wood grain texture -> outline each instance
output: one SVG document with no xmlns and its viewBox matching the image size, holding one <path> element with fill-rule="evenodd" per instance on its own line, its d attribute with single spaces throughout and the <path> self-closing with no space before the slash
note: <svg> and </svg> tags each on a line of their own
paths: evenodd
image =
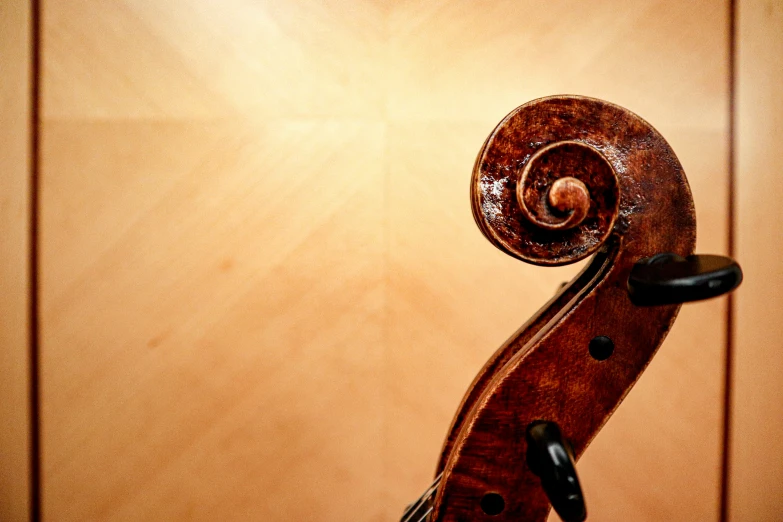
<svg viewBox="0 0 783 522">
<path fill-rule="evenodd" d="M 44 517 L 49 520 L 310 520 L 394 520 L 431 479 L 447 427 L 470 380 L 494 350 L 580 268 L 536 268 L 504 256 L 483 240 L 471 217 L 468 185 L 472 163 L 487 134 L 508 110 L 538 96 L 567 92 L 599 97 L 627 107 L 650 121 L 673 146 L 694 189 L 700 251 L 725 252 L 726 172 L 726 4 L 711 2 L 426 2 L 144 2 L 49 2 L 44 4 L 43 269 L 42 282 Z M 715 519 L 718 503 L 723 301 L 685 308 L 662 350 L 626 402 L 579 461 L 592 520 Z"/>
<path fill-rule="evenodd" d="M 733 401 L 731 412 L 731 430 L 729 500 L 729 521 L 778 521 L 783 517 L 783 381 L 783 324 L 780 317 L 783 301 L 780 290 L 783 285 L 783 247 L 779 226 L 783 221 L 783 211 L 779 201 L 783 186 L 783 162 L 779 149 L 783 134 L 783 71 L 780 60 L 783 55 L 783 7 L 780 2 L 740 0 L 737 4 L 737 90 L 736 119 L 736 257 L 742 263 L 746 282 L 735 298 Z"/>
<path fill-rule="evenodd" d="M 0 520 L 12 522 L 28 520 L 30 505 L 30 438 L 28 313 L 29 305 L 29 220 L 30 178 L 31 38 L 30 2 L 20 0 L 0 1 L 0 69 L 2 76 L 0 83 L 0 387 L 0 500 Z"/>
<path fill-rule="evenodd" d="M 558 96 L 533 101 L 512 111 L 491 134 L 476 163 L 472 180 L 473 212 L 488 238 L 504 247 L 512 243 L 524 256 L 548 250 L 551 259 L 576 258 L 587 249 L 597 250 L 596 234 L 606 250 L 591 261 L 592 277 L 578 277 L 560 292 L 571 296 L 555 313 L 541 312 L 553 318 L 545 325 L 535 322 L 513 335 L 487 364 L 494 367 L 499 359 L 507 362 L 492 371 L 482 370 L 463 403 L 447 440 L 443 477 L 433 504 L 433 521 L 493 520 L 524 521 L 546 520 L 550 506 L 526 460 L 527 428 L 539 419 L 559 425 L 573 445 L 576 456 L 580 456 L 643 371 L 673 323 L 680 306 L 635 307 L 625 289 L 632 266 L 640 260 L 666 251 L 690 256 L 695 246 L 695 215 L 690 189 L 681 167 L 665 140 L 645 121 L 621 107 L 590 98 Z M 567 230 L 550 230 L 526 219 L 516 196 L 537 186 L 543 193 L 554 188 L 554 182 L 526 179 L 527 162 L 543 161 L 538 151 L 558 151 L 549 161 L 562 177 L 578 177 L 591 187 L 590 209 L 583 225 Z M 614 341 L 615 351 L 609 360 L 596 361 L 587 350 L 596 336 L 607 336 Z M 505 510 L 487 515 L 478 501 L 490 491 L 505 499 Z M 588 149 L 597 160 L 584 158 Z M 538 253 L 533 262 L 545 263 Z M 583 507 L 576 518 L 584 519 Z M 602 224 L 613 223 L 606 232 Z"/>
</svg>

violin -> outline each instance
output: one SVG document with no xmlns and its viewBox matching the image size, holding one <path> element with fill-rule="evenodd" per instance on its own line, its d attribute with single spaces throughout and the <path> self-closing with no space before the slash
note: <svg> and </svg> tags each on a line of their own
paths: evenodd
<svg viewBox="0 0 783 522">
<path fill-rule="evenodd" d="M 683 169 L 670 146 L 648 122 L 622 107 L 600 100 L 576 96 L 555 96 L 534 100 L 515 109 L 498 124 L 482 146 L 473 169 L 470 195 L 473 214 L 479 229 L 495 247 L 520 260 L 540 266 L 566 265 L 593 256 L 587 265 L 490 357 L 466 392 L 450 426 L 431 486 L 404 511 L 400 522 L 507 521 L 545 521 L 551 506 L 564 522 L 585 521 L 588 512 L 574 464 L 641 375 L 672 326 L 682 303 L 712 298 L 734 290 L 742 281 L 742 270 L 734 260 L 718 255 L 694 255 L 696 228 L 693 198 Z"/>
</svg>

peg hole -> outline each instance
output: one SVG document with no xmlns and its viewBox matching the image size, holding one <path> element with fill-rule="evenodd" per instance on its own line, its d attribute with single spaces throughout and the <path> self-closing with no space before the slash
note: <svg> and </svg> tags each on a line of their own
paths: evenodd
<svg viewBox="0 0 783 522">
<path fill-rule="evenodd" d="M 589 346 L 589 352 L 594 359 L 601 361 L 608 359 L 613 354 L 614 348 L 614 343 L 608 336 L 597 336 L 590 341 Z"/>
<path fill-rule="evenodd" d="M 484 495 L 480 504 L 483 512 L 488 515 L 493 516 L 498 515 L 503 512 L 505 506 L 505 502 L 502 496 L 497 493 L 491 492 Z"/>
</svg>

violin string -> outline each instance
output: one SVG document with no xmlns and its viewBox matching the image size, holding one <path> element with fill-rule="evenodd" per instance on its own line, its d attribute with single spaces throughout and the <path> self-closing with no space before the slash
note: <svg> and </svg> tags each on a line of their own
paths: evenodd
<svg viewBox="0 0 783 522">
<path fill-rule="evenodd" d="M 409 522 L 416 513 L 416 512 L 420 510 L 435 493 L 438 489 L 438 485 L 440 484 L 440 480 L 443 475 L 442 473 L 436 477 L 429 486 L 419 498 L 417 502 L 413 505 L 409 512 L 407 518 L 402 522 Z"/>
<path fill-rule="evenodd" d="M 431 497 L 435 490 L 430 488 L 412 505 L 407 509 L 403 516 L 402 522 L 413 522 L 413 518 L 426 504 L 426 503 Z"/>
<path fill-rule="evenodd" d="M 412 513 L 415 513 L 421 506 L 422 502 L 428 500 L 437 488 L 437 486 L 442 477 L 442 473 L 437 476 L 424 492 L 418 499 L 408 506 L 403 514 L 403 517 L 408 517 L 403 519 L 401 522 L 408 522 L 408 519 Z"/>
<path fill-rule="evenodd" d="M 433 511 L 434 507 L 435 506 L 431 506 L 422 516 L 422 517 L 417 520 L 417 522 L 424 522 L 432 511 Z"/>
<path fill-rule="evenodd" d="M 401 522 L 412 522 L 412 518 L 433 495 L 437 490 L 437 488 L 442 477 L 442 472 L 434 480 L 421 496 L 405 510 Z M 423 521 L 432 509 L 432 508 L 425 513 L 424 518 L 420 518 L 417 522 Z"/>
<path fill-rule="evenodd" d="M 426 505 L 426 501 L 431 495 L 431 493 L 426 496 L 427 497 L 422 497 L 416 504 L 414 508 L 409 512 L 401 522 L 413 522 L 413 517 Z M 424 519 L 420 518 L 416 520 L 419 522 Z M 426 519 L 426 513 L 425 516 Z"/>
</svg>

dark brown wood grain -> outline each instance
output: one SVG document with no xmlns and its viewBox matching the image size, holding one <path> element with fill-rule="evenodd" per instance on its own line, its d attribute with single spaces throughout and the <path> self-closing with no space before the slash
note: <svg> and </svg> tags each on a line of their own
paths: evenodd
<svg viewBox="0 0 783 522">
<path fill-rule="evenodd" d="M 502 121 L 486 141 L 476 161 L 471 189 L 474 218 L 486 237 L 500 249 L 517 258 L 539 265 L 565 264 L 596 254 L 590 265 L 522 327 L 490 359 L 469 388 L 452 423 L 437 470 L 444 474 L 434 501 L 432 521 L 545 521 L 550 504 L 525 461 L 527 427 L 535 420 L 556 421 L 573 445 L 578 458 L 642 373 L 671 326 L 680 307 L 676 305 L 640 309 L 630 302 L 625 284 L 634 262 L 664 251 L 688 256 L 695 246 L 695 217 L 691 194 L 683 170 L 669 145 L 648 123 L 623 108 L 597 100 L 570 95 L 539 99 L 517 108 Z M 588 350 L 589 341 L 599 335 L 614 340 L 614 354 L 602 362 L 592 358 Z M 489 491 L 501 494 L 506 506 L 501 514 L 488 517 L 480 507 L 480 499 Z"/>
</svg>

